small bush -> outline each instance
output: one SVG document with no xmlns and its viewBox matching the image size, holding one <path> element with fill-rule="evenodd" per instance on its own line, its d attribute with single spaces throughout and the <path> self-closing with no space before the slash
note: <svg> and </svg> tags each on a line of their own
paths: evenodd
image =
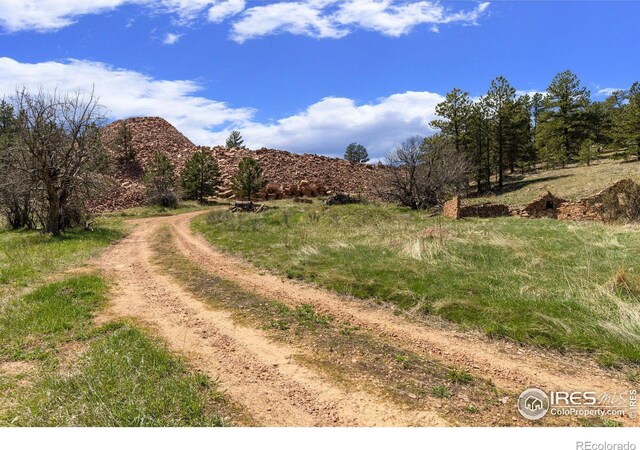
<svg viewBox="0 0 640 450">
<path fill-rule="evenodd" d="M 431 395 L 436 398 L 448 398 L 452 396 L 453 394 L 451 390 L 444 385 L 437 385 L 432 387 L 431 391 Z"/>
<path fill-rule="evenodd" d="M 154 205 L 173 208 L 177 206 L 180 199 L 176 187 L 176 181 L 177 179 L 174 168 L 167 156 L 160 152 L 156 152 L 155 156 L 147 168 L 144 179 L 146 187 L 147 196 L 149 203 Z"/>
<path fill-rule="evenodd" d="M 460 384 L 469 384 L 474 380 L 471 374 L 465 371 L 461 370 L 454 369 L 450 369 L 447 374 L 448 379 L 452 382 Z"/>
<path fill-rule="evenodd" d="M 363 203 L 362 199 L 357 197 L 353 197 L 347 194 L 343 193 L 337 193 L 325 201 L 325 204 L 329 206 L 340 205 L 352 204 L 356 204 Z"/>
</svg>

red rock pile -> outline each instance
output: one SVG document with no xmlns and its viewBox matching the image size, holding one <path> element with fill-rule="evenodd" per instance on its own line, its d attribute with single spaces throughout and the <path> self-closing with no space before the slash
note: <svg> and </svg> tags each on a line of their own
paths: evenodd
<svg viewBox="0 0 640 450">
<path fill-rule="evenodd" d="M 144 170 L 157 151 L 163 152 L 167 156 L 178 171 L 182 170 L 185 163 L 196 149 L 195 145 L 167 121 L 159 117 L 138 117 L 113 122 L 103 130 L 102 139 L 108 154 L 113 157 L 112 143 L 124 121 L 131 135 L 131 142 L 136 155 L 134 167 L 114 164 L 110 172 L 114 187 L 105 195 L 91 204 L 91 210 L 95 212 L 103 212 L 120 210 L 132 207 L 143 205 L 145 201 L 145 191 L 142 179 Z"/>
<path fill-rule="evenodd" d="M 169 158 L 179 173 L 186 162 L 196 150 L 196 146 L 170 123 L 159 117 L 138 117 L 113 122 L 103 130 L 103 141 L 107 144 L 111 143 L 124 121 L 131 135 L 131 142 L 136 154 L 136 160 L 144 170 L 157 151 L 161 151 Z"/>
<path fill-rule="evenodd" d="M 197 147 L 166 120 L 158 117 L 139 117 L 124 120 L 131 135 L 131 141 L 135 154 L 135 167 L 125 167 L 115 164 L 110 174 L 114 181 L 114 188 L 92 206 L 92 211 L 99 212 L 119 210 L 142 205 L 144 201 L 144 187 L 142 180 L 144 170 L 157 151 L 165 153 L 179 173 L 195 151 L 202 148 L 212 151 L 218 162 L 221 173 L 221 187 L 219 192 L 221 197 L 232 197 L 230 181 L 243 157 L 251 157 L 259 161 L 263 168 L 263 177 L 268 183 L 257 199 L 269 199 L 312 197 L 339 192 L 361 194 L 366 197 L 375 197 L 375 186 L 383 175 L 383 166 L 352 163 L 341 159 L 309 154 L 302 155 L 284 151 L 264 148 L 257 150 Z M 114 157 L 111 148 L 123 121 L 115 121 L 103 130 L 103 141 Z"/>
<path fill-rule="evenodd" d="M 304 196 L 311 197 L 339 192 L 356 193 L 361 193 L 366 196 L 375 196 L 375 186 L 383 175 L 383 166 L 352 163 L 342 159 L 328 157 L 311 154 L 297 154 L 284 151 L 264 148 L 253 151 L 239 148 L 229 149 L 222 147 L 213 147 L 213 151 L 221 170 L 222 185 L 221 196 L 231 196 L 230 179 L 236 173 L 239 162 L 245 157 L 252 157 L 261 163 L 264 178 L 269 182 L 263 196 L 267 199 L 273 199 Z"/>
</svg>

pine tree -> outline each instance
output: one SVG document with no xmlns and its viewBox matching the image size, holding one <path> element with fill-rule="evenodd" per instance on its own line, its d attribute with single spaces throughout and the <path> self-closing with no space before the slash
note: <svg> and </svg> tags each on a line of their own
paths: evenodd
<svg viewBox="0 0 640 450">
<path fill-rule="evenodd" d="M 230 134 L 226 141 L 226 147 L 230 149 L 233 148 L 244 148 L 244 141 L 239 131 L 234 130 Z"/>
<path fill-rule="evenodd" d="M 467 151 L 469 141 L 467 133 L 468 123 L 471 112 L 472 103 L 468 93 L 456 88 L 446 95 L 445 100 L 436 106 L 436 114 L 446 120 L 435 120 L 430 123 L 432 127 L 440 129 L 443 135 L 451 139 L 458 153 Z"/>
<path fill-rule="evenodd" d="M 237 173 L 231 178 L 232 189 L 236 197 L 242 199 L 246 199 L 251 203 L 254 196 L 266 185 L 266 181 L 262 177 L 262 168 L 258 161 L 249 157 L 245 157 L 239 164 Z"/>
<path fill-rule="evenodd" d="M 469 117 L 467 130 L 469 139 L 470 159 L 475 169 L 476 188 L 479 193 L 491 190 L 491 175 L 492 171 L 491 156 L 491 146 L 492 124 L 490 120 L 489 113 L 486 103 L 486 99 L 483 97 L 472 105 Z"/>
<path fill-rule="evenodd" d="M 111 143 L 111 147 L 116 156 L 116 159 L 120 162 L 134 162 L 136 155 L 136 153 L 132 143 L 132 135 L 126 120 L 123 120 L 119 126 Z"/>
<path fill-rule="evenodd" d="M 498 176 L 498 189 L 502 190 L 504 183 L 505 162 L 509 141 L 512 137 L 513 117 L 515 106 L 516 91 L 504 77 L 498 77 L 491 82 L 491 86 L 487 94 L 486 99 L 487 105 L 494 124 L 494 139 L 496 147 L 496 169 Z"/>
<path fill-rule="evenodd" d="M 537 127 L 537 144 L 546 155 L 549 162 L 558 163 L 563 166 L 576 156 L 582 142 L 587 137 L 589 132 L 587 110 L 590 103 L 590 92 L 582 86 L 577 76 L 572 71 L 566 71 L 556 75 L 547 89 L 547 94 L 544 100 L 544 110 L 540 118 L 540 122 Z"/>
<path fill-rule="evenodd" d="M 179 202 L 179 198 L 176 187 L 176 175 L 175 170 L 171 162 L 165 154 L 161 152 L 156 152 L 152 160 L 147 167 L 144 179 L 148 199 L 151 204 L 166 207 L 176 207 Z"/>
<path fill-rule="evenodd" d="M 598 149 L 597 151 L 598 146 L 590 139 L 586 139 L 581 145 L 578 155 L 578 159 L 580 163 L 589 166 L 593 160 L 597 159 L 598 153 Z"/>
<path fill-rule="evenodd" d="M 369 161 L 369 158 L 367 150 L 363 145 L 354 142 L 348 145 L 345 152 L 344 158 L 345 160 L 357 163 L 365 163 Z"/>
<path fill-rule="evenodd" d="M 507 130 L 507 152 L 506 150 L 507 163 L 510 173 L 513 173 L 518 166 L 523 173 L 534 164 L 536 156 L 533 140 L 531 119 L 532 99 L 527 95 L 523 95 L 514 102 Z"/>
<path fill-rule="evenodd" d="M 640 158 L 640 83 L 635 82 L 625 96 L 627 101 L 623 108 L 621 116 L 621 125 L 620 129 L 621 135 L 621 140 L 624 144 L 626 148 L 626 155 L 634 154 Z"/>
<path fill-rule="evenodd" d="M 187 162 L 181 174 L 181 184 L 183 193 L 185 198 L 197 200 L 203 204 L 206 197 L 214 195 L 219 184 L 220 171 L 216 160 L 212 154 L 202 149 L 195 152 Z"/>
</svg>

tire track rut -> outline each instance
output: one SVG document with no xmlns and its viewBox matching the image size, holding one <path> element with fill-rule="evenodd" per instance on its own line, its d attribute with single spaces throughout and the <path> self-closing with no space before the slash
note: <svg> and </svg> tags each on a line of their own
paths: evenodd
<svg viewBox="0 0 640 450">
<path fill-rule="evenodd" d="M 193 214 L 179 216 L 141 219 L 129 237 L 116 244 L 105 252 L 95 263 L 115 282 L 106 318 L 131 317 L 153 328 L 164 338 L 170 349 L 185 355 L 191 364 L 214 379 L 219 378 L 226 393 L 237 403 L 243 406 L 255 424 L 267 426 L 442 426 L 448 423 L 433 410 L 409 410 L 359 389 L 345 390 L 320 373 L 296 363 L 294 356 L 302 351 L 282 343 L 272 341 L 262 331 L 235 323 L 230 313 L 211 308 L 190 294 L 169 276 L 162 273 L 152 262 L 152 242 L 160 227 L 170 223 L 172 230 L 181 229 L 179 242 L 184 242 L 183 235 Z"/>
</svg>

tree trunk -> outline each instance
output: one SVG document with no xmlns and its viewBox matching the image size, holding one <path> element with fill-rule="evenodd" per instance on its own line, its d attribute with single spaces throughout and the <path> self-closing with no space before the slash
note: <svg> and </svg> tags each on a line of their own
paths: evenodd
<svg viewBox="0 0 640 450">
<path fill-rule="evenodd" d="M 45 231 L 52 234 L 54 236 L 59 236 L 61 233 L 60 215 L 61 207 L 60 203 L 57 198 L 55 198 L 50 200 L 47 217 L 47 222 L 45 227 Z"/>
</svg>

